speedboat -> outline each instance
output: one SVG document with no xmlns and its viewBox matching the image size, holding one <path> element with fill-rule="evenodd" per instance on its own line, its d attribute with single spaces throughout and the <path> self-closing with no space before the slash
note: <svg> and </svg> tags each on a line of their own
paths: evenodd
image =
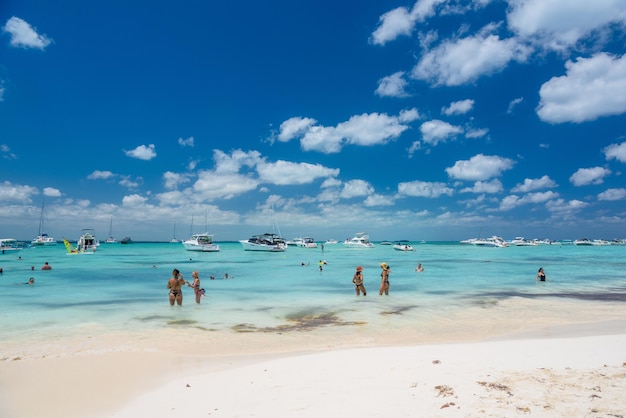
<svg viewBox="0 0 626 418">
<path fill-rule="evenodd" d="M 588 238 L 582 238 L 580 239 L 576 239 L 573 243 L 574 245 L 581 246 L 593 246 L 594 244 L 592 240 Z"/>
<path fill-rule="evenodd" d="M 508 245 L 506 241 L 502 238 L 494 235 L 494 236 L 487 238 L 473 238 L 461 241 L 462 244 L 469 244 L 477 246 L 488 247 L 507 247 Z"/>
<path fill-rule="evenodd" d="M 294 238 L 291 240 L 286 241 L 286 245 L 289 246 L 297 247 L 302 242 L 303 238 L 301 238 L 297 237 L 299 238 Z"/>
<path fill-rule="evenodd" d="M 519 246 L 537 246 L 538 244 L 536 240 L 530 240 L 526 239 L 523 237 L 515 237 L 514 239 L 510 241 L 511 246 L 512 245 Z"/>
<path fill-rule="evenodd" d="M 133 242 L 131 238 L 127 236 L 128 237 L 125 237 L 121 240 L 120 241 L 121 244 L 131 244 Z"/>
<path fill-rule="evenodd" d="M 369 241 L 369 236 L 364 232 L 357 232 L 353 238 L 347 238 L 343 243 L 344 247 L 355 248 L 373 248 L 374 244 Z"/>
<path fill-rule="evenodd" d="M 309 237 L 304 237 L 303 240 L 301 247 L 308 248 L 316 248 L 319 246 L 318 245 L 313 238 Z"/>
<path fill-rule="evenodd" d="M 189 239 L 182 242 L 182 243 L 186 250 L 191 251 L 212 252 L 216 252 L 220 251 L 219 245 L 213 243 L 213 236 L 207 233 L 200 233 L 196 234 L 193 234 Z"/>
<path fill-rule="evenodd" d="M 244 251 L 254 251 L 277 252 L 284 252 L 287 247 L 285 240 L 277 234 L 270 233 L 266 233 L 261 235 L 255 235 L 247 240 L 242 240 L 238 241 L 242 244 Z"/>
<path fill-rule="evenodd" d="M 309 237 L 306 237 L 302 238 L 294 238 L 293 240 L 289 241 L 288 240 L 286 244 L 289 246 L 292 246 L 304 248 L 317 248 L 317 244 L 313 238 Z"/>
<path fill-rule="evenodd" d="M 405 240 L 400 240 L 402 241 L 397 241 L 393 244 L 393 248 L 394 250 L 403 251 L 415 251 L 415 250 L 409 243 L 409 241 Z"/>
<path fill-rule="evenodd" d="M 329 239 L 325 241 L 325 245 L 331 245 L 338 244 L 338 241 L 334 239 Z"/>
<path fill-rule="evenodd" d="M 13 238 L 2 238 L 4 239 L 0 239 L 0 248 L 1 254 L 12 254 L 20 250 L 21 250 L 21 248 L 18 244 L 17 240 Z"/>
<path fill-rule="evenodd" d="M 77 250 L 80 252 L 95 252 L 98 246 L 99 246 L 99 242 L 96 238 L 94 229 L 89 228 L 81 229 L 81 234 L 77 242 Z"/>
</svg>

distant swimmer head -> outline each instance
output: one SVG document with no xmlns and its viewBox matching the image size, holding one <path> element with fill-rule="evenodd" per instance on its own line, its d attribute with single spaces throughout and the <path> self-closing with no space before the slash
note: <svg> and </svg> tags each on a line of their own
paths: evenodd
<svg viewBox="0 0 626 418">
<path fill-rule="evenodd" d="M 386 269 L 387 267 L 387 266 L 386 262 L 382 262 L 380 265 L 381 268 Z"/>
</svg>

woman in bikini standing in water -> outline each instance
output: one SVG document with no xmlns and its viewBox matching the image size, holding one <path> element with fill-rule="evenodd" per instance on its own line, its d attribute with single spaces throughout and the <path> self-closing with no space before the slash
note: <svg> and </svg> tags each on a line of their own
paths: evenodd
<svg viewBox="0 0 626 418">
<path fill-rule="evenodd" d="M 352 281 L 355 285 L 356 295 L 359 296 L 361 291 L 363 292 L 363 296 L 366 296 L 366 290 L 364 286 L 362 273 L 363 267 L 359 265 L 356 269 L 356 272 L 353 277 Z"/>
<path fill-rule="evenodd" d="M 181 307 L 183 299 L 182 291 L 182 287 L 185 283 L 185 281 L 177 268 L 172 271 L 172 277 L 168 280 L 167 288 L 170 289 L 169 298 L 170 305 L 173 306 L 175 302 Z"/>
<path fill-rule="evenodd" d="M 389 281 L 390 266 L 389 266 L 384 262 L 380 264 L 380 265 L 382 269 L 381 276 L 381 284 L 379 292 L 379 296 L 383 294 L 388 295 L 389 293 L 390 282 Z"/>
<path fill-rule="evenodd" d="M 188 287 L 190 287 L 194 289 L 196 304 L 200 304 L 201 297 L 203 296 L 203 289 L 200 288 L 200 283 L 199 274 L 197 270 L 196 270 L 192 272 L 193 283 L 186 282 Z"/>
</svg>

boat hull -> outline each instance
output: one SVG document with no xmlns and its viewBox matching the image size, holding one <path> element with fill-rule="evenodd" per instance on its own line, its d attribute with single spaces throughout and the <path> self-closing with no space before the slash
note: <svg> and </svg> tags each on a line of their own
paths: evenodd
<svg viewBox="0 0 626 418">
<path fill-rule="evenodd" d="M 195 243 L 190 243 L 184 242 L 183 244 L 184 248 L 188 251 L 209 252 L 216 252 L 220 251 L 220 247 L 216 244 L 212 244 L 202 245 Z"/>
<path fill-rule="evenodd" d="M 283 244 L 267 244 L 253 243 L 246 240 L 240 240 L 241 245 L 245 251 L 249 251 L 272 252 L 284 252 L 287 247 Z"/>
</svg>

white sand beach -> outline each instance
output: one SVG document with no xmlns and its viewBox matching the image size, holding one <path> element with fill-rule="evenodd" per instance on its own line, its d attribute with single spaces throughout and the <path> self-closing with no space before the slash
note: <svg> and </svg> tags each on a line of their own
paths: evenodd
<svg viewBox="0 0 626 418">
<path fill-rule="evenodd" d="M 440 333 L 424 340 L 423 335 L 393 338 L 391 332 L 383 336 L 358 327 L 269 334 L 259 333 L 199 333 L 186 329 L 170 330 L 154 335 L 127 335 L 103 334 L 86 337 L 76 336 L 27 348 L 9 345 L 10 357 L 4 355 L 0 364 L 0 416 L 14 418 L 46 417 L 50 418 L 213 417 L 339 416 L 380 417 L 567 416 L 626 416 L 626 314 L 620 304 L 606 306 L 615 313 L 609 321 L 582 321 L 577 311 L 570 320 L 540 328 L 529 318 L 530 327 L 514 327 L 515 333 L 493 332 L 504 324 L 488 317 L 482 325 L 458 324 L 466 329 L 459 342 L 450 334 L 447 341 Z"/>
</svg>

